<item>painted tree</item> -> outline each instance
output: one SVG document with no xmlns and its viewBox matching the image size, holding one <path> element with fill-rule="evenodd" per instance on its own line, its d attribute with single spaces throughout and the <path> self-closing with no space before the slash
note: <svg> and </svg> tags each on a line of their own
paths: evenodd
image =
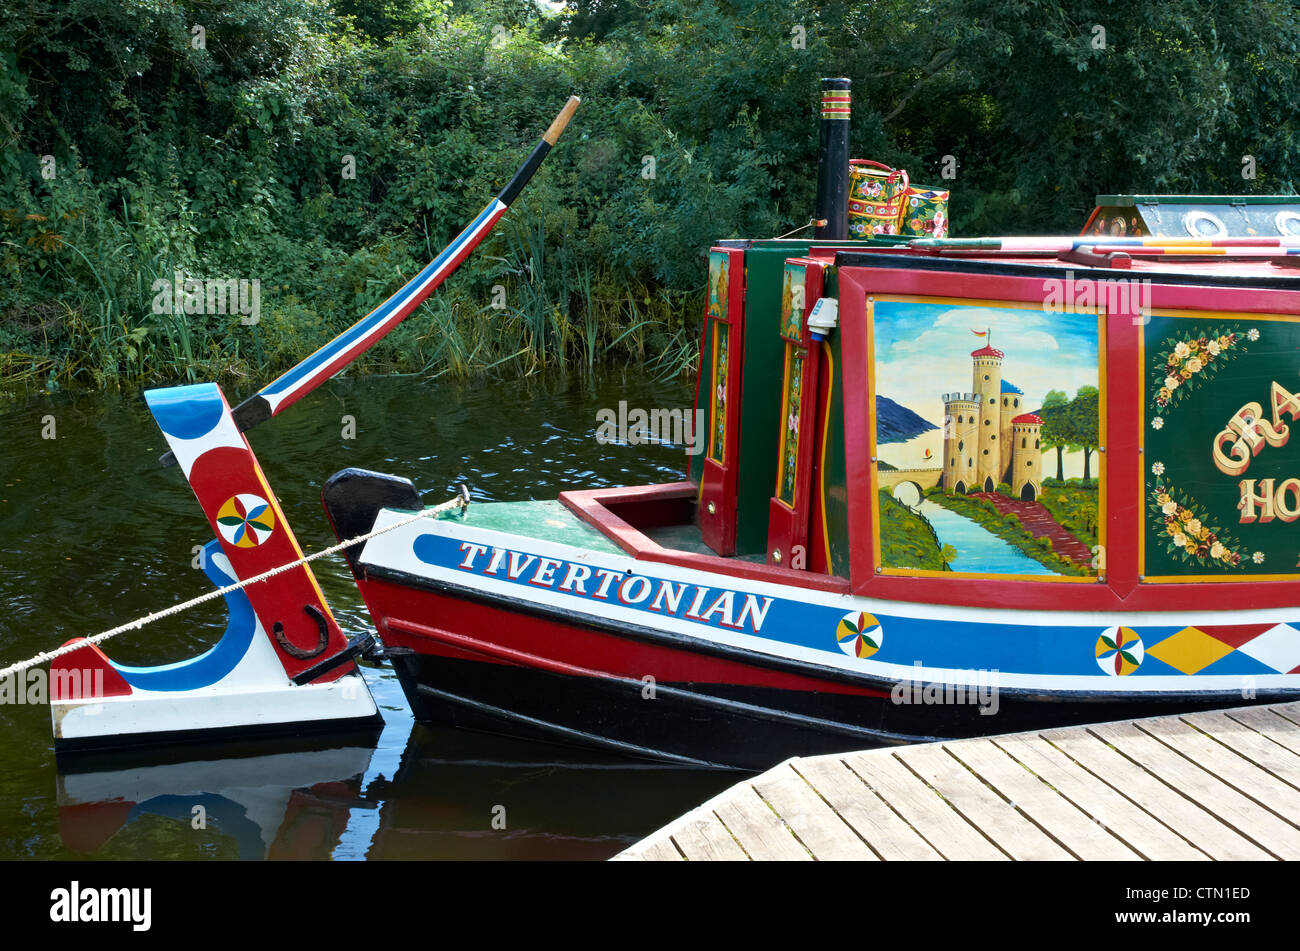
<svg viewBox="0 0 1300 951">
<path fill-rule="evenodd" d="M 1065 392 L 1060 390 L 1050 390 L 1044 398 L 1043 405 L 1037 414 L 1045 421 L 1040 436 L 1045 447 L 1055 448 L 1057 455 L 1057 481 L 1063 481 L 1063 454 L 1068 444 L 1065 433 L 1066 427 L 1065 416 L 1069 400 Z"/>
<path fill-rule="evenodd" d="M 1070 428 L 1073 441 L 1084 454 L 1084 467 L 1083 476 L 1085 480 L 1090 478 L 1090 455 L 1099 448 L 1099 392 L 1096 386 L 1084 386 L 1079 388 L 1076 395 L 1067 408 L 1066 414 L 1070 421 Z"/>
</svg>

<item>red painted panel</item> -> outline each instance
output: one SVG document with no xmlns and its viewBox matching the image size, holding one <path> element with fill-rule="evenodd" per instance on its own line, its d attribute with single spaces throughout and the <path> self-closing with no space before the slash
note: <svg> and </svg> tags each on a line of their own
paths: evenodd
<svg viewBox="0 0 1300 951">
<path fill-rule="evenodd" d="M 99 697 L 127 696 L 133 692 L 130 686 L 117 670 L 113 668 L 107 657 L 97 645 L 90 644 L 68 654 L 59 656 L 50 662 L 50 681 L 49 698 L 51 702 L 58 701 L 90 700 Z M 62 646 L 84 639 L 72 638 Z M 22 681 L 20 677 L 15 683 L 20 690 Z"/>
<path fill-rule="evenodd" d="M 304 556 L 299 544 L 246 439 L 242 448 L 220 447 L 209 450 L 197 459 L 189 476 L 190 484 L 237 576 L 245 579 L 282 565 L 291 564 Z M 316 650 L 320 635 L 318 624 L 306 611 L 308 604 L 324 615 L 328 636 L 324 650 L 309 659 L 295 658 L 270 639 L 287 674 L 291 677 L 346 647 L 346 642 L 308 565 L 302 565 L 243 589 L 270 637 L 274 623 L 281 623 L 287 641 L 302 650 Z M 223 506 L 240 494 L 256 495 L 267 502 L 274 519 L 271 531 L 251 547 L 241 547 L 225 538 L 216 521 Z M 346 664 L 322 676 L 317 682 L 329 682 L 351 671 L 354 665 Z"/>
<path fill-rule="evenodd" d="M 697 517 L 705 544 L 720 555 L 734 554 L 738 513 L 737 491 L 740 414 L 742 391 L 744 336 L 744 250 L 713 248 L 709 254 L 724 253 L 728 262 L 727 305 L 725 314 L 711 314 L 706 320 L 711 332 L 706 336 L 708 354 L 703 352 L 701 370 L 713 360 L 714 340 L 723 326 L 727 339 L 724 396 L 722 413 L 726 423 L 722 459 L 715 459 L 712 450 L 706 450 L 700 488 L 700 502 Z M 706 412 L 710 427 L 706 445 L 713 445 L 713 415 Z M 714 405 L 715 393 L 705 394 L 707 404 Z"/>
</svg>

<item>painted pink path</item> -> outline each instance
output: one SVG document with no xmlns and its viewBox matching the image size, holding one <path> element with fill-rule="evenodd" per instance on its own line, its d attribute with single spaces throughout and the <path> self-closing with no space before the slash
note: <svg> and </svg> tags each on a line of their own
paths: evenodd
<svg viewBox="0 0 1300 951">
<path fill-rule="evenodd" d="M 1037 539 L 1045 535 L 1051 539 L 1053 551 L 1065 555 L 1080 565 L 1091 565 L 1094 555 L 1079 539 L 1058 523 L 1041 503 L 1013 499 L 999 493 L 981 493 L 971 493 L 971 497 L 992 502 L 1001 514 L 1014 513 L 1025 528 Z"/>
</svg>

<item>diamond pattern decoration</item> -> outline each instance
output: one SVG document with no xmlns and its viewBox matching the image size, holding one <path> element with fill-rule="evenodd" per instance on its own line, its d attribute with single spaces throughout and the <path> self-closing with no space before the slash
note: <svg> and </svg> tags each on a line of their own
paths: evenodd
<svg viewBox="0 0 1300 951">
<path fill-rule="evenodd" d="M 1188 627 L 1147 648 L 1148 654 L 1188 675 L 1195 674 L 1232 652 L 1233 647 L 1194 627 Z"/>
<path fill-rule="evenodd" d="M 1237 648 L 1240 652 L 1280 673 L 1291 673 L 1300 672 L 1300 630 L 1286 624 L 1278 624 L 1270 627 L 1267 631 Z"/>
</svg>

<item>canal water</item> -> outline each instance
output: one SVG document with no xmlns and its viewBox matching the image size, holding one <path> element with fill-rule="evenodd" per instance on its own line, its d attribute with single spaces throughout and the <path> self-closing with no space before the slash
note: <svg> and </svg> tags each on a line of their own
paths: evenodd
<svg viewBox="0 0 1300 951">
<path fill-rule="evenodd" d="M 953 571 L 1007 574 L 1052 575 L 1050 570 L 1009 543 L 988 531 L 974 521 L 927 499 L 920 503 L 918 510 L 932 525 L 940 543 L 952 545 L 958 553 L 951 565 Z"/>
<path fill-rule="evenodd" d="M 49 710 L 46 705 L 0 704 L 0 858 L 600 859 L 608 857 L 736 781 L 735 774 L 666 767 L 490 736 L 427 728 L 414 722 L 391 669 L 372 666 L 364 671 L 388 724 L 375 745 L 309 751 L 260 747 L 138 768 L 109 760 L 88 771 L 60 775 L 52 752 Z M 156 459 L 167 447 L 138 393 L 9 398 L 0 413 L 0 666 L 201 594 L 211 588 L 194 565 L 194 548 L 210 540 L 202 514 L 179 470 L 159 468 Z M 598 409 L 691 407 L 693 392 L 687 381 L 658 382 L 637 371 L 610 371 L 596 378 L 455 385 L 392 377 L 335 380 L 248 435 L 304 549 L 310 552 L 335 543 L 319 503 L 322 482 L 343 467 L 356 466 L 408 476 L 431 504 L 448 497 L 464 481 L 478 500 L 549 499 L 565 489 L 672 481 L 683 476 L 682 450 L 664 445 L 602 445 L 595 441 Z M 108 655 L 130 665 L 182 660 L 210 647 L 225 629 L 224 611 L 213 603 L 109 641 Z M 326 559 L 313 566 L 344 630 L 365 630 L 369 619 L 342 559 Z M 232 404 L 250 388 L 228 387 Z"/>
</svg>

